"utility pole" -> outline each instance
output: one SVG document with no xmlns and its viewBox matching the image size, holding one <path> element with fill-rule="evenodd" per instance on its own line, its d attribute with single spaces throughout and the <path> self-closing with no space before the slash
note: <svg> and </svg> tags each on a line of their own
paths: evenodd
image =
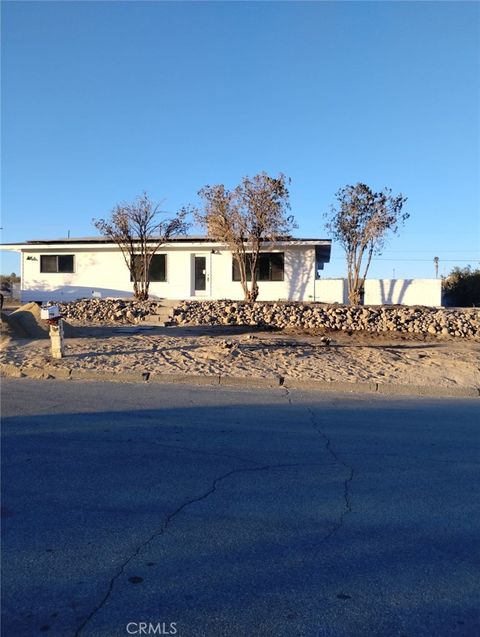
<svg viewBox="0 0 480 637">
<path fill-rule="evenodd" d="M 433 260 L 434 261 L 435 273 L 435 278 L 438 278 L 439 259 L 439 257 L 437 256 L 435 256 Z"/>
</svg>

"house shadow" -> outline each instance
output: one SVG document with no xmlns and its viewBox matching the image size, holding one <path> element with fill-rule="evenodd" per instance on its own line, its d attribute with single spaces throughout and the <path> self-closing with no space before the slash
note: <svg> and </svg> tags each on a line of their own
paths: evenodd
<svg viewBox="0 0 480 637">
<path fill-rule="evenodd" d="M 322 635 L 326 616 L 337 634 L 413 635 L 420 624 L 430 635 L 475 635 L 477 590 L 473 557 L 478 543 L 468 493 L 476 470 L 474 405 L 462 408 L 460 420 L 458 401 L 446 401 L 434 412 L 430 402 L 384 400 L 379 404 L 357 398 L 337 402 L 311 399 L 285 406 L 278 397 L 238 395 L 228 401 L 212 389 L 205 400 L 182 388 L 177 401 L 172 388 L 150 394 L 138 387 L 142 408 L 129 407 L 124 386 L 78 384 L 74 400 L 67 384 L 52 408 L 42 403 L 3 418 L 3 535 L 4 603 L 3 626 L 5 635 L 35 635 L 47 625 L 53 634 L 77 634 L 109 591 L 108 610 L 95 616 L 96 634 L 121 634 L 112 630 L 158 605 L 167 618 L 180 618 L 185 634 L 220 635 L 271 635 L 257 626 L 281 626 L 275 634 Z M 38 397 L 33 382 L 24 383 Z M 115 410 L 108 405 L 118 399 Z"/>
</svg>

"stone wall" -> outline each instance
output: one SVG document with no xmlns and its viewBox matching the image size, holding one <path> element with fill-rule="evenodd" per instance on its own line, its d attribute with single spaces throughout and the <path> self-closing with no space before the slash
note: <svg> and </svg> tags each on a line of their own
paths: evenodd
<svg viewBox="0 0 480 637">
<path fill-rule="evenodd" d="M 480 337 L 480 309 L 437 309 L 417 306 L 413 307 L 397 306 L 366 306 L 352 307 L 344 305 L 309 304 L 295 303 L 261 303 L 251 304 L 227 301 L 185 301 L 175 308 L 173 319 L 177 325 L 232 325 L 265 326 L 279 328 L 293 328 L 309 330 L 320 329 L 354 331 L 383 332 L 394 331 L 413 334 L 426 334 L 461 337 Z"/>
<path fill-rule="evenodd" d="M 95 323 L 136 323 L 144 317 L 152 314 L 156 314 L 160 306 L 159 302 L 151 301 L 138 301 L 131 299 L 124 300 L 120 299 L 83 299 L 66 303 L 57 303 L 60 309 L 63 318 L 70 320 Z"/>
<path fill-rule="evenodd" d="M 319 329 L 353 331 L 383 332 L 394 331 L 405 333 L 480 338 L 480 309 L 475 308 L 449 309 L 444 308 L 438 309 L 420 306 L 360 306 L 355 308 L 345 305 L 332 304 L 279 302 L 273 303 L 265 302 L 252 304 L 226 301 L 183 301 L 173 311 L 173 322 L 177 325 L 236 325 L 313 330 Z M 77 320 L 95 323 L 138 323 L 146 316 L 163 312 L 161 302 L 109 299 L 87 299 L 59 305 L 63 316 L 68 320 Z"/>
</svg>

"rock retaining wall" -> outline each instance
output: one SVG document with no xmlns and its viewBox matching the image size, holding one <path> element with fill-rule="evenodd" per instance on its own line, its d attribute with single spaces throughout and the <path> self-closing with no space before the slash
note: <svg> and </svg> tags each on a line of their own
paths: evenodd
<svg viewBox="0 0 480 637">
<path fill-rule="evenodd" d="M 84 299 L 67 303 L 58 303 L 62 315 L 65 319 L 71 320 L 85 321 L 95 323 L 136 323 L 147 315 L 156 314 L 160 306 L 159 302 L 153 301 L 138 301 L 131 299 L 126 300 L 116 299 Z"/>
<path fill-rule="evenodd" d="M 480 309 L 438 309 L 425 307 L 387 306 L 365 306 L 353 307 L 342 305 L 337 305 L 290 303 L 260 303 L 250 304 L 238 302 L 224 301 L 203 302 L 185 301 L 175 308 L 173 319 L 177 325 L 237 325 L 260 326 L 279 328 L 294 328 L 308 330 L 320 329 L 352 331 L 383 332 L 394 331 L 415 334 L 425 334 L 464 337 L 480 337 Z"/>
<path fill-rule="evenodd" d="M 426 334 L 461 337 L 480 337 L 480 309 L 438 309 L 426 307 L 388 306 L 366 306 L 352 307 L 344 305 L 309 303 L 249 303 L 228 301 L 183 301 L 173 311 L 173 322 L 178 325 L 235 325 L 312 330 L 319 329 L 353 331 L 384 332 L 393 331 L 415 334 Z M 68 320 L 77 320 L 95 323 L 138 323 L 146 316 L 162 312 L 161 302 L 109 299 L 86 299 L 60 305 L 62 315 Z"/>
</svg>

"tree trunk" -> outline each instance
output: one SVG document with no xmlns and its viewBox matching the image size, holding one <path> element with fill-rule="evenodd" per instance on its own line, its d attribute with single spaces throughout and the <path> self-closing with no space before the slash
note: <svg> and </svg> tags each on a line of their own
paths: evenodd
<svg viewBox="0 0 480 637">
<path fill-rule="evenodd" d="M 133 288 L 134 298 L 137 299 L 139 298 L 139 294 L 140 294 L 137 281 L 136 278 L 136 273 L 134 272 L 132 272 L 133 284 Z"/>
<path fill-rule="evenodd" d="M 245 296 L 245 300 L 250 303 L 254 303 L 258 297 L 259 291 L 258 285 L 255 283 L 253 283 L 250 289 L 247 290 Z"/>
<path fill-rule="evenodd" d="M 244 298 L 247 302 L 249 299 L 249 291 L 246 273 L 246 265 L 244 257 L 244 254 L 238 253 L 234 253 L 234 257 L 237 263 L 239 269 L 240 279 L 241 284 L 244 295 Z"/>
<path fill-rule="evenodd" d="M 257 284 L 255 280 L 253 283 L 252 281 L 251 289 L 249 294 L 250 298 L 251 303 L 256 301 L 259 293 L 259 289 Z"/>
<path fill-rule="evenodd" d="M 361 299 L 361 291 L 363 283 L 359 275 L 359 264 L 356 260 L 353 264 L 349 266 L 348 275 L 348 296 L 349 304 L 355 306 L 360 305 Z"/>
<path fill-rule="evenodd" d="M 356 306 L 360 305 L 361 297 L 361 289 L 351 288 L 348 293 L 348 297 L 350 305 Z"/>
</svg>

